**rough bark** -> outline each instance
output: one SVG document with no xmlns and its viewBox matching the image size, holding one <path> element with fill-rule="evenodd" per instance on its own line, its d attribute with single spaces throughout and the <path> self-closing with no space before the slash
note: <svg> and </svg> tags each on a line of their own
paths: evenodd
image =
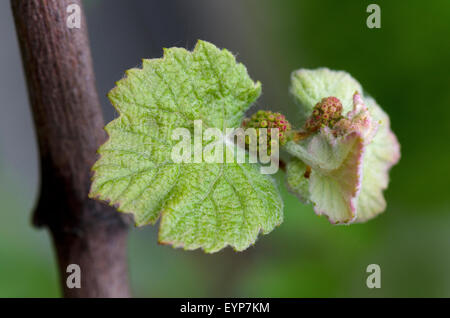
<svg viewBox="0 0 450 318">
<path fill-rule="evenodd" d="M 11 0 L 12 7 L 18 36 L 39 145 L 41 177 L 41 191 L 39 201 L 34 214 L 34 224 L 38 226 L 46 226 L 51 233 L 57 254 L 62 288 L 65 297 L 126 297 L 130 296 L 127 270 L 126 253 L 127 226 L 122 217 L 110 207 L 88 198 L 91 174 L 90 168 L 97 158 L 96 150 L 101 143 L 105 141 L 104 124 L 95 84 L 85 18 L 82 13 L 81 28 L 70 28 L 65 24 L 69 15 L 66 11 L 69 4 L 77 4 L 82 8 L 80 0 Z M 69 264 L 78 264 L 81 268 L 81 288 L 69 289 L 66 285 L 67 276 L 66 269 Z"/>
</svg>

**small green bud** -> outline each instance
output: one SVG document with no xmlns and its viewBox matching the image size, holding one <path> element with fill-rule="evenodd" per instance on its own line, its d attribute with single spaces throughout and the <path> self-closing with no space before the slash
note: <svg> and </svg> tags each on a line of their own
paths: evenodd
<svg viewBox="0 0 450 318">
<path fill-rule="evenodd" d="M 249 118 L 244 119 L 241 126 L 244 128 L 255 128 L 257 132 L 257 136 L 260 136 L 259 128 L 267 128 L 267 141 L 268 153 L 271 154 L 271 146 L 277 144 L 276 142 L 272 143 L 271 132 L 270 128 L 279 128 L 279 145 L 283 146 L 288 140 L 288 133 L 291 129 L 291 124 L 286 120 L 285 116 L 279 113 L 268 111 L 259 110 Z"/>
</svg>

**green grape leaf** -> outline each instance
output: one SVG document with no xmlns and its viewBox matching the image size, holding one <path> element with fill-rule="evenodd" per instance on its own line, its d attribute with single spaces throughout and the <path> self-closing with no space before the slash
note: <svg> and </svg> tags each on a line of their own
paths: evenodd
<svg viewBox="0 0 450 318">
<path fill-rule="evenodd" d="M 299 142 L 289 141 L 284 148 L 295 158 L 287 164 L 287 184 L 290 190 L 305 202 L 312 202 L 317 214 L 325 214 L 332 223 L 364 222 L 383 212 L 387 206 L 382 193 L 387 187 L 389 179 L 388 171 L 400 159 L 400 149 L 396 138 L 390 129 L 389 118 L 372 98 L 361 96 L 361 85 L 345 72 L 322 68 L 317 70 L 300 70 L 293 73 L 291 91 L 300 103 L 300 110 L 310 118 L 319 118 L 311 113 L 323 98 L 336 97 L 342 102 L 342 107 L 347 113 L 331 124 L 322 126 L 317 130 L 307 132 L 307 138 Z M 305 175 L 306 169 L 310 169 L 309 173 Z"/>
<path fill-rule="evenodd" d="M 260 95 L 261 85 L 252 81 L 244 65 L 236 62 L 234 56 L 226 49 L 221 50 L 210 43 L 200 40 L 192 52 L 179 48 L 165 49 L 163 59 L 143 60 L 142 69 L 131 69 L 126 72 L 126 77 L 118 82 L 107 96 L 121 115 L 105 127 L 110 139 L 99 148 L 100 158 L 93 167 L 94 173 L 90 197 L 106 201 L 121 212 L 132 213 L 137 226 L 155 223 L 161 215 L 158 241 L 163 244 L 169 244 L 189 250 L 201 248 L 208 252 L 215 252 L 227 246 L 239 251 L 243 250 L 256 241 L 259 232 L 268 233 L 282 222 L 282 201 L 274 182 L 269 176 L 260 174 L 259 165 L 247 163 L 174 162 L 171 157 L 172 149 L 179 142 L 171 138 L 175 128 L 186 128 L 190 132 L 194 132 L 194 121 L 202 120 L 202 131 L 208 128 L 224 129 L 239 127 L 245 111 Z M 201 140 L 203 147 L 209 142 Z M 232 147 L 225 142 L 223 147 Z"/>
</svg>

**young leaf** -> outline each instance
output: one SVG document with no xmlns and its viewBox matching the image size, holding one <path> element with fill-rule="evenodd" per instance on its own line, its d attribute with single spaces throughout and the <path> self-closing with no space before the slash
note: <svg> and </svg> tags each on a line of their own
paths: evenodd
<svg viewBox="0 0 450 318">
<path fill-rule="evenodd" d="M 306 204 L 311 203 L 310 198 L 309 186 L 309 182 L 310 172 L 308 172 L 308 166 L 302 161 L 294 157 L 287 163 L 286 168 L 286 181 L 289 191 L 296 195 L 302 202 Z"/>
<path fill-rule="evenodd" d="M 229 245 L 240 252 L 255 242 L 259 232 L 268 233 L 282 222 L 282 200 L 271 178 L 260 173 L 257 165 L 244 163 L 174 163 L 171 157 L 172 148 L 178 142 L 171 139 L 175 128 L 185 128 L 192 132 L 195 120 L 202 120 L 202 129 L 215 127 L 221 129 L 239 127 L 245 111 L 260 95 L 261 85 L 252 81 L 244 65 L 236 63 L 234 56 L 226 50 L 220 50 L 210 43 L 199 41 L 192 52 L 179 48 L 165 49 L 163 59 L 143 60 L 143 69 L 131 69 L 126 72 L 127 77 L 119 81 L 108 96 L 120 116 L 105 127 L 110 139 L 98 149 L 101 156 L 93 168 L 94 174 L 90 197 L 107 201 L 121 212 L 133 213 L 137 225 L 155 223 L 160 216 L 159 242 L 190 250 L 202 247 L 207 252 L 215 252 Z M 208 142 L 202 141 L 202 147 Z"/>
<path fill-rule="evenodd" d="M 372 116 L 379 124 L 378 130 L 371 143 L 367 145 L 363 168 L 363 177 L 357 205 L 358 214 L 355 222 L 364 222 L 374 217 L 385 210 L 386 206 L 386 202 L 383 196 L 383 191 L 387 188 L 389 181 L 389 169 L 398 162 L 400 158 L 400 146 L 395 135 L 390 129 L 390 121 L 388 116 L 372 98 L 365 98 L 366 103 L 371 111 Z"/>
<path fill-rule="evenodd" d="M 362 162 L 364 146 L 360 133 L 354 132 L 341 137 L 334 137 L 330 130 L 324 129 L 318 134 L 300 144 L 289 142 L 286 146 L 286 150 L 311 168 L 311 175 L 307 178 L 301 173 L 301 169 L 297 172 L 291 168 L 287 170 L 288 186 L 295 191 L 298 187 L 296 183 L 303 183 L 298 196 L 305 197 L 305 182 L 309 179 L 308 196 L 306 200 L 314 203 L 314 209 L 318 215 L 326 214 L 331 223 L 348 223 L 354 220 L 356 216 L 356 202 L 358 193 L 360 189 Z"/>
<path fill-rule="evenodd" d="M 350 111 L 353 105 L 353 95 L 355 91 L 362 92 L 362 88 L 360 84 L 346 72 L 329 70 L 328 68 L 319 68 L 314 70 L 302 69 L 295 71 L 291 74 L 291 82 L 290 91 L 295 100 L 298 104 L 301 112 L 302 119 L 306 119 L 312 112 L 315 105 L 324 97 L 334 96 L 340 100 L 342 104 L 344 112 Z"/>
<path fill-rule="evenodd" d="M 298 142 L 292 140 L 286 144 L 286 150 L 297 159 L 287 164 L 287 186 L 304 201 L 313 203 L 316 214 L 326 214 L 332 223 L 364 222 L 382 212 L 386 206 L 382 192 L 388 185 L 388 171 L 400 158 L 399 144 L 390 129 L 389 118 L 376 103 L 373 99 L 360 96 L 361 85 L 348 74 L 322 68 L 317 70 L 300 70 L 293 73 L 291 91 L 298 102 L 301 113 L 306 116 L 303 135 L 307 138 Z M 306 174 L 307 169 L 311 170 Z"/>
</svg>

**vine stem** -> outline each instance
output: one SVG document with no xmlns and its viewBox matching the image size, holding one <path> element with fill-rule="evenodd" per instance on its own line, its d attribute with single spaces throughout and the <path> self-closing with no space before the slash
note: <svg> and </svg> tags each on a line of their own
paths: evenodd
<svg viewBox="0 0 450 318">
<path fill-rule="evenodd" d="M 279 168 L 284 172 L 286 172 L 286 165 L 285 161 L 280 158 L 279 161 Z"/>
<path fill-rule="evenodd" d="M 85 19 L 81 9 L 81 28 L 69 28 L 66 23 L 68 16 L 67 9 L 69 5 L 77 5 L 82 9 L 81 0 L 11 0 L 12 9 L 19 41 L 39 146 L 41 182 L 41 190 L 33 221 L 36 226 L 46 226 L 51 233 L 58 260 L 61 285 L 65 297 L 130 297 L 126 253 L 126 244 L 128 228 L 126 220 L 112 208 L 88 198 L 90 183 L 90 168 L 96 159 L 96 148 L 105 141 L 104 122 L 96 88 Z M 66 282 L 69 274 L 65 272 L 69 264 L 78 264 L 81 270 L 81 288 L 68 288 Z"/>
</svg>

